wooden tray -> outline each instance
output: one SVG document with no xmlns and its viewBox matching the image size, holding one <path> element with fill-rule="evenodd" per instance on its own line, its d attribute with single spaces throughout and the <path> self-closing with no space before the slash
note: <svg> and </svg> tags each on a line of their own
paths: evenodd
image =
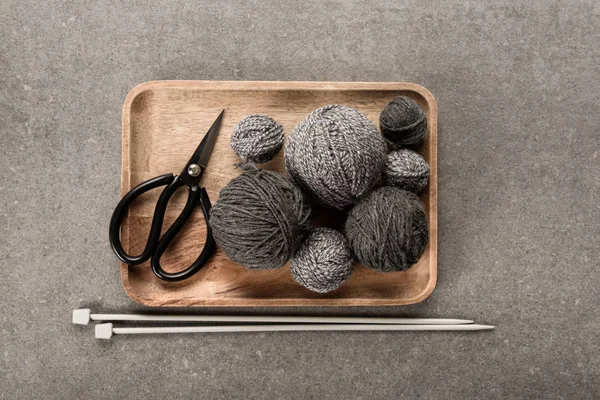
<svg viewBox="0 0 600 400">
<path fill-rule="evenodd" d="M 409 96 L 422 106 L 428 118 L 428 137 L 419 150 L 431 166 L 430 184 L 421 196 L 429 221 L 429 246 L 419 262 L 406 272 L 382 273 L 360 266 L 356 268 L 350 279 L 337 290 L 326 295 L 313 293 L 296 283 L 291 277 L 288 266 L 271 271 L 249 271 L 231 261 L 219 250 L 202 270 L 189 280 L 177 283 L 165 283 L 154 276 L 148 263 L 138 266 L 121 265 L 121 277 L 126 291 L 131 298 L 142 304 L 152 306 L 372 306 L 413 304 L 423 300 L 434 290 L 437 273 L 437 114 L 436 103 L 431 93 L 419 85 L 406 83 L 288 82 L 153 81 L 141 84 L 128 93 L 123 110 L 121 195 L 142 181 L 168 172 L 179 173 L 211 124 L 222 109 L 226 109 L 221 131 L 202 182 L 214 204 L 221 188 L 241 172 L 233 166 L 240 161 L 229 145 L 231 130 L 245 115 L 257 113 L 269 115 L 283 125 L 287 134 L 311 111 L 326 104 L 337 103 L 357 108 L 376 124 L 382 107 L 397 95 Z M 197 211 L 163 258 L 163 266 L 169 271 L 186 267 L 197 257 L 205 236 L 205 227 L 201 212 Z M 127 252 L 138 254 L 145 244 L 155 203 L 161 190 L 153 190 L 136 201 L 122 227 L 123 246 Z M 166 215 L 165 226 L 169 226 L 185 203 L 186 196 L 183 189 L 172 198 Z M 285 172 L 282 152 L 264 168 Z"/>
</svg>

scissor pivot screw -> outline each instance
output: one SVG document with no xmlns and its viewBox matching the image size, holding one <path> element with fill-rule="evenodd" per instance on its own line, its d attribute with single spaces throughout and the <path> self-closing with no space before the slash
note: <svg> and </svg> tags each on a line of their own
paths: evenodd
<svg viewBox="0 0 600 400">
<path fill-rule="evenodd" d="M 200 173 L 201 171 L 201 167 L 197 164 L 190 164 L 188 168 L 188 174 L 193 177 L 197 177 Z"/>
</svg>

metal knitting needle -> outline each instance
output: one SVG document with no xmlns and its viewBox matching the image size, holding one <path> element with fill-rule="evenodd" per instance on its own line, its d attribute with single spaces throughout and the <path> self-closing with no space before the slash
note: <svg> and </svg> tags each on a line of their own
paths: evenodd
<svg viewBox="0 0 600 400">
<path fill-rule="evenodd" d="M 186 333 L 214 333 L 237 332 L 271 332 L 294 331 L 473 331 L 492 330 L 495 326 L 470 324 L 448 325 L 383 325 L 361 324 L 306 324 L 284 325 L 259 325 L 225 326 L 202 326 L 180 327 L 113 327 L 113 323 L 103 323 L 95 325 L 95 335 L 96 339 L 109 339 L 114 335 L 155 334 Z"/>
<path fill-rule="evenodd" d="M 90 309 L 73 310 L 73 314 L 72 323 L 86 325 L 91 321 L 159 321 L 182 322 L 244 322 L 267 323 L 304 323 L 327 324 L 394 324 L 427 325 L 447 325 L 472 324 L 473 320 L 453 319 L 408 318 L 361 317 L 326 317 L 322 316 L 318 317 L 302 316 L 237 316 L 215 315 L 155 315 L 133 314 L 93 314 Z"/>
</svg>

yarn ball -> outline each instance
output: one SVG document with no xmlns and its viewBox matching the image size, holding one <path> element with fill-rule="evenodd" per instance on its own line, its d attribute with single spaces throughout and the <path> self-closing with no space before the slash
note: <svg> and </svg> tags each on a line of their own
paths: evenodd
<svg viewBox="0 0 600 400">
<path fill-rule="evenodd" d="M 212 208 L 209 221 L 215 241 L 230 259 L 250 269 L 273 269 L 283 266 L 300 245 L 303 237 L 311 229 L 309 204 L 305 200 L 300 190 L 284 177 L 274 172 L 260 169 L 250 164 L 242 166 L 246 171 L 233 179 L 221 191 L 218 199 Z"/>
<path fill-rule="evenodd" d="M 383 170 L 383 181 L 386 186 L 395 186 L 405 190 L 413 192 L 417 194 L 421 192 L 427 184 L 430 172 L 429 166 L 422 156 L 412 150 L 406 149 L 400 149 L 400 150 L 389 153 L 387 157 Z"/>
<path fill-rule="evenodd" d="M 342 209 L 354 203 L 374 186 L 380 176 L 386 153 L 386 145 L 375 125 L 368 120 L 366 116 L 355 109 L 341 105 L 327 105 L 312 112 L 294 128 L 285 146 L 285 163 L 287 172 L 293 181 L 313 200 L 325 206 Z"/>
<path fill-rule="evenodd" d="M 284 140 L 284 128 L 274 120 L 268 116 L 262 115 L 249 115 L 240 121 L 233 131 L 230 142 L 231 146 L 238 156 L 244 160 L 259 164 L 264 163 L 272 159 L 281 150 Z"/>
<path fill-rule="evenodd" d="M 404 271 L 417 262 L 425 250 L 428 239 L 428 224 L 424 210 L 418 197 L 413 193 L 394 187 L 381 187 L 360 201 L 349 213 L 345 226 L 346 235 L 351 247 L 359 261 L 364 265 L 382 272 Z"/>
<path fill-rule="evenodd" d="M 407 97 L 399 96 L 386 105 L 382 111 L 379 120 L 382 133 L 387 142 L 391 144 L 394 148 L 410 146 L 417 144 L 425 138 L 427 129 L 427 122 L 425 114 L 422 108 L 413 100 Z"/>
<path fill-rule="evenodd" d="M 302 244 L 291 260 L 290 269 L 292 276 L 297 282 L 312 291 L 320 293 L 326 293 L 337 289 L 351 274 L 353 267 L 353 257 L 352 252 L 344 235 L 335 230 L 328 228 L 315 228 Z"/>
</svg>

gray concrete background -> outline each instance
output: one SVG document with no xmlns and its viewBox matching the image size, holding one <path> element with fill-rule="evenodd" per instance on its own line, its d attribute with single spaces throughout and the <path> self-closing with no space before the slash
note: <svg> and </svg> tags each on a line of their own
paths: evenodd
<svg viewBox="0 0 600 400">
<path fill-rule="evenodd" d="M 30 1 L 4 0 L 0 2 L 0 303 L 0 398 L 256 398 L 402 398 L 445 399 L 482 398 L 592 399 L 600 397 L 599 316 L 599 179 L 600 3 L 593 1 L 407 1 L 269 2 L 163 1 L 155 3 L 111 1 Z M 108 221 L 119 196 L 121 106 L 127 92 L 138 83 L 158 79 L 393 81 L 418 82 L 432 91 L 439 103 L 439 282 L 433 296 L 419 305 L 393 308 L 256 310 L 252 312 L 461 317 L 498 325 L 495 332 L 477 334 L 311 333 L 141 337 L 96 342 L 91 329 L 70 325 L 70 310 L 80 306 L 119 311 L 141 310 L 122 291 L 117 262 L 107 242 Z M 237 312 L 232 309 L 201 312 Z"/>
</svg>

